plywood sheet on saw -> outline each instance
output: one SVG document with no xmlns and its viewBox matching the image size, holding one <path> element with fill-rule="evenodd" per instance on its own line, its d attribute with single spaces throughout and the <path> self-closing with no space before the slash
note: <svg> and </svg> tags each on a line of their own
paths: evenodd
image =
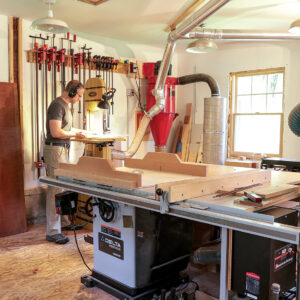
<svg viewBox="0 0 300 300">
<path fill-rule="evenodd" d="M 185 182 L 195 178 L 200 178 L 194 176 L 169 172 L 165 172 L 143 169 L 138 169 L 125 167 L 113 168 L 112 161 L 96 157 L 86 157 L 88 156 L 79 158 L 78 165 L 62 163 L 55 172 L 55 176 L 70 178 L 85 181 L 106 185 L 129 189 L 155 186 L 155 184 L 169 182 Z"/>
<path fill-rule="evenodd" d="M 196 176 L 207 176 L 207 171 L 208 169 L 207 165 L 198 164 L 194 163 L 190 163 L 182 162 L 179 157 L 175 154 L 171 153 L 162 153 L 148 152 L 143 159 L 125 159 L 125 167 L 141 169 L 145 169 L 164 172 L 170 172 L 174 173 L 191 175 Z"/>
<path fill-rule="evenodd" d="M 142 176 L 142 186 L 143 190 L 148 187 L 153 187 L 157 184 L 168 183 L 181 182 L 179 183 L 189 182 L 194 179 L 199 177 L 194 176 L 190 175 L 181 174 L 168 172 L 163 172 L 144 169 L 138 169 L 123 167 L 122 167 L 115 169 L 122 172 L 131 173 L 140 173 Z"/>
<path fill-rule="evenodd" d="M 200 196 L 212 194 L 216 193 L 219 190 L 230 190 L 259 183 L 260 184 L 269 183 L 271 179 L 271 170 L 259 170 L 255 169 L 247 171 L 249 170 L 232 173 L 229 173 L 225 175 L 219 176 L 214 176 L 210 177 L 193 179 L 189 182 L 183 183 L 171 183 L 159 184 L 155 187 L 169 192 L 169 202 L 175 202 L 187 199 L 195 198 Z"/>
<path fill-rule="evenodd" d="M 105 159 L 94 157 L 81 157 L 76 165 L 72 164 L 61 163 L 58 168 L 55 172 L 55 176 L 58 176 L 76 179 L 106 185 L 130 189 L 136 188 L 141 186 L 142 182 L 142 178 L 140 173 L 128 173 L 116 170 L 113 166 L 111 161 Z"/>
</svg>

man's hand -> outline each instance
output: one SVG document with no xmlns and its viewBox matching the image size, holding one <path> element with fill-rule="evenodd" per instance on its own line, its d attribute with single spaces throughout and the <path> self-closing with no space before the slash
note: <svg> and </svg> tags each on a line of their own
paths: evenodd
<svg viewBox="0 0 300 300">
<path fill-rule="evenodd" d="M 79 132 L 76 132 L 76 133 L 75 137 L 78 138 L 85 138 L 86 137 L 83 133 Z"/>
</svg>

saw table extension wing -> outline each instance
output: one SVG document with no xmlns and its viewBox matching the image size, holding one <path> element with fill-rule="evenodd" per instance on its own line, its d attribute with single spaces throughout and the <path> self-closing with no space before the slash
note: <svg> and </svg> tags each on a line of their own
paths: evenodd
<svg viewBox="0 0 300 300">
<path fill-rule="evenodd" d="M 128 189 L 136 189 L 134 188 L 147 189 L 152 188 L 153 194 L 159 188 L 168 193 L 168 202 L 170 203 L 199 197 L 207 195 L 214 194 L 219 190 L 231 190 L 235 188 L 246 187 L 255 184 L 269 184 L 271 179 L 271 170 L 265 170 L 253 169 L 216 165 L 210 165 L 182 162 L 176 154 L 164 153 L 149 153 L 142 159 L 125 159 L 125 167 L 114 168 L 110 160 L 92 157 L 81 157 L 77 165 L 63 164 L 56 170 L 55 175 L 61 178 L 71 178 L 82 181 L 91 182 L 101 185 L 105 185 Z"/>
</svg>

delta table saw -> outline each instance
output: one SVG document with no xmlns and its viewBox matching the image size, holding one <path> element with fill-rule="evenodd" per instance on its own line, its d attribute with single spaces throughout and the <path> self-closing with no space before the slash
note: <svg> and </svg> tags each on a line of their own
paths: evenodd
<svg viewBox="0 0 300 300">
<path fill-rule="evenodd" d="M 220 299 L 228 299 L 228 274 L 230 274 L 230 234 L 232 230 L 283 242 L 288 245 L 295 245 L 298 254 L 300 249 L 300 229 L 295 226 L 284 225 L 274 222 L 274 216 L 259 213 L 260 209 L 289 200 L 296 200 L 299 194 L 300 173 L 295 173 L 212 165 L 194 164 L 181 162 L 175 154 L 159 153 L 148 153 L 144 159 L 126 159 L 124 167 L 114 168 L 110 161 L 100 158 L 82 157 L 77 165 L 63 164 L 56 171 L 56 178 L 44 177 L 39 178 L 41 183 L 92 196 L 95 202 L 99 199 L 110 201 L 119 208 L 119 216 L 134 216 L 136 209 L 151 211 L 157 214 L 205 223 L 221 227 L 221 241 Z M 121 256 L 125 253 L 135 252 L 135 247 L 120 246 L 129 229 L 134 232 L 128 238 L 134 246 L 134 236 L 138 236 L 142 232 L 136 232 L 131 223 L 136 218 L 129 218 L 120 225 L 116 222 L 109 226 L 100 220 L 100 208 L 94 220 L 94 272 L 102 273 L 104 257 L 98 258 L 102 248 L 101 240 L 110 235 L 107 245 L 115 249 L 114 256 Z M 128 275 L 134 273 L 133 279 L 121 278 L 120 271 L 124 265 L 116 264 L 113 272 L 106 277 L 120 281 L 122 286 L 135 287 L 137 274 L 129 267 L 128 263 Z M 262 194 L 265 200 L 260 203 L 254 203 L 248 200 L 244 201 L 240 194 L 243 189 Z M 297 287 L 300 282 L 298 271 L 297 280 Z M 126 293 L 118 295 L 127 299 Z M 121 257 L 115 257 L 118 264 Z M 92 276 L 94 281 L 101 280 Z M 103 289 L 108 284 L 101 284 Z M 296 300 L 300 300 L 299 292 Z M 133 265 L 134 253 L 131 261 Z"/>
</svg>

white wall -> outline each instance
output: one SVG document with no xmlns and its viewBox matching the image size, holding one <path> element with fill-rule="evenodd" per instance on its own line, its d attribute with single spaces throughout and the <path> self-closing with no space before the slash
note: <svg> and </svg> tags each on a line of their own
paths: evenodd
<svg viewBox="0 0 300 300">
<path fill-rule="evenodd" d="M 9 66 L 8 47 L 8 33 L 9 21 L 9 17 L 4 15 L 0 15 L 0 64 L 1 68 L 0 73 L 0 82 L 9 82 Z"/>
<path fill-rule="evenodd" d="M 300 54 L 299 52 L 300 42 L 291 42 L 245 42 L 222 44 L 219 50 L 213 53 L 201 54 L 190 54 L 180 50 L 177 58 L 178 70 L 179 76 L 187 75 L 195 73 L 206 73 L 216 79 L 220 87 L 221 96 L 228 99 L 229 95 L 229 73 L 233 72 L 280 67 L 285 67 L 285 88 L 284 111 L 283 151 L 283 157 L 288 158 L 300 158 L 300 138 L 294 135 L 289 128 L 287 122 L 289 113 L 294 106 L 299 103 L 300 97 L 299 93 L 300 75 Z M 185 103 L 192 102 L 196 103 L 195 123 L 203 123 L 203 99 L 210 96 L 210 91 L 206 83 L 197 83 L 184 86 L 178 87 L 177 109 L 182 117 L 185 113 Z"/>
<path fill-rule="evenodd" d="M 33 188 L 39 185 L 36 169 L 33 162 L 36 160 L 34 155 L 35 151 L 34 138 L 36 134 L 35 124 L 37 123 L 36 113 L 35 92 L 35 77 L 34 64 L 26 62 L 26 50 L 33 49 L 33 40 L 28 36 L 39 34 L 30 30 L 30 22 L 23 19 L 23 85 L 24 89 L 23 94 L 24 123 L 25 175 L 25 189 Z M 111 40 L 105 38 L 105 44 L 101 44 L 83 39 L 77 36 L 77 42 L 72 45 L 75 49 L 75 53 L 81 52 L 80 47 L 87 43 L 87 47 L 92 47 L 92 55 L 111 56 L 122 59 L 129 58 L 135 59 L 147 62 L 154 62 L 161 60 L 164 49 L 146 45 L 141 45 L 127 44 L 121 41 Z M 137 101 L 136 97 L 129 97 L 129 106 L 127 109 L 127 104 L 126 89 L 131 88 L 137 89 L 136 84 L 134 79 L 129 79 L 125 74 L 114 74 L 114 86 L 117 90 L 114 99 L 114 114 L 111 118 L 111 134 L 116 135 L 126 135 L 127 119 L 127 110 L 130 117 L 129 136 L 130 143 L 135 135 L 135 112 L 137 108 Z M 135 157 L 143 157 L 147 151 L 154 151 L 154 141 L 143 142 Z M 94 115 L 93 129 L 97 129 L 100 134 L 102 133 L 102 112 L 99 112 Z M 42 105 L 42 92 L 40 87 L 39 96 L 40 100 L 39 125 L 40 129 L 45 122 L 42 117 L 41 109 Z M 82 115 L 77 113 L 78 109 L 76 104 L 74 116 L 75 122 L 75 127 L 79 127 L 79 120 Z M 50 72 L 48 72 L 48 100 L 50 104 L 52 98 L 51 87 L 51 81 L 49 77 Z M 57 95 L 60 95 L 60 86 L 59 79 L 57 76 Z M 67 68 L 67 81 L 71 79 L 71 73 L 70 68 Z M 57 41 L 60 36 L 56 35 L 56 44 L 60 49 L 60 43 Z M 123 150 L 127 149 L 127 144 L 125 141 L 122 146 Z M 121 55 L 130 53 L 132 57 L 124 57 Z M 110 42 L 118 48 L 114 48 L 108 46 Z M 41 83 L 42 77 L 41 72 L 39 72 L 39 80 Z M 65 42 L 64 47 L 69 48 Z M 43 169 L 41 175 L 45 175 Z M 94 71 L 91 77 L 95 76 Z M 41 134 L 40 141 L 43 138 Z"/>
</svg>

